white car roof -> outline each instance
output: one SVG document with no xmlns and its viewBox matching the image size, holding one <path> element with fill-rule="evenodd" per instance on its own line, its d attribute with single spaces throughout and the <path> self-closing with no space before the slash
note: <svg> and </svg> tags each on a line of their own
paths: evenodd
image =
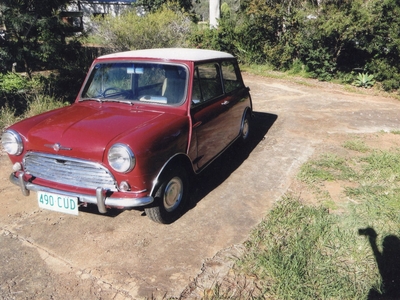
<svg viewBox="0 0 400 300">
<path fill-rule="evenodd" d="M 161 48 L 157 49 L 149 49 L 137 50 L 122 52 L 115 53 L 106 55 L 99 57 L 99 59 L 118 58 L 146 58 L 151 59 L 174 60 L 201 61 L 208 60 L 224 58 L 234 58 L 234 56 L 228 53 L 219 51 L 211 50 L 200 49 L 182 48 Z"/>
</svg>

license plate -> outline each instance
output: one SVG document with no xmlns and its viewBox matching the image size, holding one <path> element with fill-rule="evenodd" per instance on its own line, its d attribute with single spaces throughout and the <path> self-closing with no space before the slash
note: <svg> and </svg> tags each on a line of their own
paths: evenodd
<svg viewBox="0 0 400 300">
<path fill-rule="evenodd" d="M 40 208 L 47 209 L 55 211 L 69 214 L 78 215 L 78 201 L 77 197 L 73 197 L 45 192 L 38 192 L 38 203 Z"/>
</svg>

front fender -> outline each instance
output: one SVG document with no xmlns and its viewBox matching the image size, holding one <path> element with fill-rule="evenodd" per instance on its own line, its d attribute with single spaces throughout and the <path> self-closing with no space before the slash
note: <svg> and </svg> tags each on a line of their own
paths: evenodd
<svg viewBox="0 0 400 300">
<path fill-rule="evenodd" d="M 165 162 L 165 163 L 161 168 L 156 177 L 153 181 L 153 185 L 151 190 L 150 195 L 154 196 L 157 191 L 159 186 L 162 182 L 163 175 L 166 174 L 171 171 L 178 166 L 182 166 L 186 171 L 187 172 L 189 177 L 193 177 L 191 176 L 195 173 L 194 172 L 193 166 L 190 159 L 186 153 L 177 153 Z"/>
</svg>

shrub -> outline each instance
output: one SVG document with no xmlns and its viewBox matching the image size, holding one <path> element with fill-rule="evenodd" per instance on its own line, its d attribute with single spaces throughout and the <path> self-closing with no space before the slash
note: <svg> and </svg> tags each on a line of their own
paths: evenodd
<svg viewBox="0 0 400 300">
<path fill-rule="evenodd" d="M 9 94 L 18 93 L 16 92 L 21 92 L 27 87 L 29 80 L 28 78 L 16 73 L 10 73 L 0 74 L 0 92 L 4 94 L 4 95 Z"/>
<path fill-rule="evenodd" d="M 26 107 L 26 99 L 28 94 L 35 83 L 30 80 L 26 77 L 16 73 L 11 73 L 1 74 L 0 72 L 0 108 L 8 105 L 11 107 L 15 108 L 18 112 L 22 112 Z"/>
<path fill-rule="evenodd" d="M 354 85 L 361 87 L 368 88 L 373 86 L 375 82 L 373 79 L 375 77 L 372 75 L 367 74 L 369 73 L 359 73 L 355 81 L 354 80 Z"/>
<path fill-rule="evenodd" d="M 178 47 L 186 45 L 186 38 L 191 28 L 191 21 L 188 15 L 171 7 L 165 5 L 160 9 L 155 12 L 148 13 L 143 16 L 138 15 L 136 9 L 129 10 L 122 15 L 117 17 L 113 17 L 109 16 L 103 19 L 97 18 L 93 20 L 94 24 L 92 33 L 95 39 L 102 41 L 102 44 L 113 49 L 113 51 L 118 51 L 153 48 Z"/>
</svg>

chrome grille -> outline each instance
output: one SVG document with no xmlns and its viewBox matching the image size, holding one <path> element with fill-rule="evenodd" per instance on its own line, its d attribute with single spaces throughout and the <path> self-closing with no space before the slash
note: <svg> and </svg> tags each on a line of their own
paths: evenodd
<svg viewBox="0 0 400 300">
<path fill-rule="evenodd" d="M 94 189 L 101 187 L 104 189 L 112 191 L 117 191 L 116 182 L 113 176 L 106 168 L 99 164 L 84 160 L 76 159 L 69 157 L 31 152 L 25 155 L 24 160 L 25 172 L 35 177 L 54 182 L 78 187 Z"/>
</svg>

